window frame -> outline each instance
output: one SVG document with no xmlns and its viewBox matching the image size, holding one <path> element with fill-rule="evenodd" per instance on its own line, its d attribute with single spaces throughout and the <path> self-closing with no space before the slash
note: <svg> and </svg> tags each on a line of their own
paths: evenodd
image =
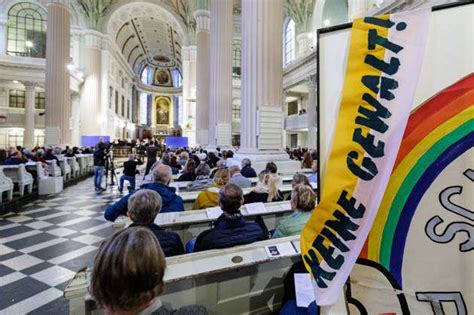
<svg viewBox="0 0 474 315">
<path fill-rule="evenodd" d="M 289 64 L 295 60 L 296 58 L 296 25 L 293 19 L 289 19 L 285 25 L 284 32 L 284 64 L 285 66 Z"/>
</svg>

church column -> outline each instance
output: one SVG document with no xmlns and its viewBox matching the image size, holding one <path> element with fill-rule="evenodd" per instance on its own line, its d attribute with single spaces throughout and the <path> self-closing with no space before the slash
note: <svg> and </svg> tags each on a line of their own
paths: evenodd
<svg viewBox="0 0 474 315">
<path fill-rule="evenodd" d="M 101 135 L 101 126 L 106 126 L 106 120 L 104 121 L 102 114 L 103 110 L 101 106 L 102 88 L 102 41 L 101 34 L 93 30 L 87 30 L 84 35 L 83 63 L 86 76 L 82 87 L 80 112 L 81 128 L 80 135 Z M 107 106 L 107 103 L 103 105 Z"/>
<path fill-rule="evenodd" d="M 47 3 L 47 12 L 48 16 L 47 23 L 46 71 L 46 98 L 45 123 L 46 133 L 45 142 L 47 145 L 66 144 L 70 142 L 70 130 L 69 126 L 70 112 L 70 95 L 69 91 L 70 83 L 70 74 L 66 66 L 70 61 L 70 13 L 67 0 L 56 0 Z"/>
<path fill-rule="evenodd" d="M 0 20 L 0 55 L 6 54 L 7 48 L 7 20 Z"/>
<path fill-rule="evenodd" d="M 210 44 L 210 35 L 209 31 L 210 27 L 210 14 L 208 10 L 198 10 L 193 13 L 197 24 L 196 29 L 197 56 L 196 71 L 197 74 L 196 79 L 196 142 L 200 145 L 208 145 L 209 123 L 209 68 L 210 60 L 209 56 Z"/>
<path fill-rule="evenodd" d="M 72 122 L 71 131 L 71 144 L 74 145 L 79 146 L 81 145 L 80 124 L 80 95 L 74 92 L 71 96 L 71 124 Z"/>
<path fill-rule="evenodd" d="M 24 146 L 31 149 L 35 145 L 34 141 L 35 119 L 35 92 L 36 82 L 23 82 L 25 89 L 25 123 L 24 142 Z"/>
<path fill-rule="evenodd" d="M 282 62 L 282 54 L 283 0 L 242 0 L 242 47 L 242 82 L 241 131 L 241 148 L 245 151 L 254 151 L 259 148 L 258 137 L 262 136 L 258 121 L 262 119 L 262 106 L 274 107 L 280 111 L 283 103 Z M 267 135 L 275 143 L 271 149 L 280 150 L 281 146 L 282 126 Z"/>
<path fill-rule="evenodd" d="M 369 8 L 368 0 L 351 0 L 349 1 L 348 2 L 348 16 L 350 21 L 355 20 L 353 19 L 359 18 L 365 15 L 367 12 Z"/>
<path fill-rule="evenodd" d="M 233 30 L 233 4 L 232 0 L 211 1 L 211 46 L 210 57 L 212 61 L 210 71 L 210 88 L 209 97 L 210 101 L 209 108 L 209 143 L 210 147 L 221 146 L 231 146 L 232 110 L 232 52 Z"/>
<path fill-rule="evenodd" d="M 182 53 L 183 63 L 182 61 L 183 78 L 182 82 L 183 86 L 183 127 L 183 136 L 188 137 L 188 142 L 190 146 L 195 146 L 196 142 L 196 119 L 195 121 L 196 113 L 195 109 L 196 87 L 196 46 L 187 46 L 182 48 Z"/>
<path fill-rule="evenodd" d="M 316 98 L 316 90 L 317 86 L 316 81 L 316 76 L 312 75 L 307 79 L 308 93 L 307 114 L 308 128 L 308 132 L 307 145 L 309 149 L 316 149 L 317 143 L 317 113 L 316 109 L 317 105 Z"/>
</svg>

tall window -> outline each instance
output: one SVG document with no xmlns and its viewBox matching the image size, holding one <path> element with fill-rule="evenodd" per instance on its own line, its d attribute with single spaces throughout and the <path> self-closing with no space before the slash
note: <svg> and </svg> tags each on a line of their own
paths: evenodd
<svg viewBox="0 0 474 315">
<path fill-rule="evenodd" d="M 176 69 L 175 69 L 171 71 L 173 72 L 172 73 L 173 87 L 177 88 L 182 86 L 182 77 L 180 71 Z"/>
<path fill-rule="evenodd" d="M 11 7 L 8 13 L 7 52 L 9 55 L 45 58 L 46 54 L 46 11 L 36 4 L 27 2 L 21 2 Z"/>
<path fill-rule="evenodd" d="M 9 97 L 9 107 L 18 108 L 24 108 L 25 106 L 25 91 L 17 90 L 10 90 Z"/>
<path fill-rule="evenodd" d="M 285 54 L 284 57 L 284 61 L 285 65 L 289 64 L 291 62 L 295 59 L 295 23 L 293 19 L 290 19 L 286 25 L 285 31 L 284 34 L 285 38 L 284 39 L 284 50 Z"/>
<path fill-rule="evenodd" d="M 35 99 L 35 108 L 38 109 L 45 109 L 45 92 L 36 92 Z"/>
<path fill-rule="evenodd" d="M 239 77 L 240 77 L 241 73 L 241 50 L 240 43 L 234 43 L 233 48 L 233 72 L 234 76 Z"/>
<path fill-rule="evenodd" d="M 240 120 L 241 116 L 241 114 L 240 105 L 236 104 L 233 104 L 232 107 L 232 119 L 235 120 Z"/>
<path fill-rule="evenodd" d="M 115 113 L 118 114 L 119 110 L 119 95 L 117 89 L 115 92 Z"/>
<path fill-rule="evenodd" d="M 121 101 L 121 116 L 125 117 L 126 116 L 125 111 L 125 99 L 123 95 L 122 94 Z"/>
</svg>

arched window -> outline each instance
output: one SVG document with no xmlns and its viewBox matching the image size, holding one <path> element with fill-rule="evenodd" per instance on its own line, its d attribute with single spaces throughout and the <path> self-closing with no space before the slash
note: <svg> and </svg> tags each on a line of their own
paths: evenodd
<svg viewBox="0 0 474 315">
<path fill-rule="evenodd" d="M 240 42 L 234 42 L 233 47 L 233 75 L 240 78 L 241 72 L 241 51 Z"/>
<path fill-rule="evenodd" d="M 147 66 L 145 66 L 141 74 L 141 79 L 142 83 L 149 85 L 151 84 L 151 80 L 149 79 L 153 76 L 152 75 L 151 73 L 153 72 L 151 68 Z"/>
<path fill-rule="evenodd" d="M 286 65 L 293 61 L 295 58 L 295 23 L 293 19 L 290 19 L 286 25 L 284 35 L 284 64 Z"/>
<path fill-rule="evenodd" d="M 45 10 L 36 4 L 27 2 L 23 2 L 12 6 L 8 12 L 7 53 L 10 55 L 35 57 L 42 58 L 46 58 L 46 18 L 47 14 Z"/>
<path fill-rule="evenodd" d="M 173 72 L 172 73 L 173 87 L 177 88 L 182 86 L 182 77 L 180 71 L 176 69 L 175 69 L 171 71 Z"/>
</svg>

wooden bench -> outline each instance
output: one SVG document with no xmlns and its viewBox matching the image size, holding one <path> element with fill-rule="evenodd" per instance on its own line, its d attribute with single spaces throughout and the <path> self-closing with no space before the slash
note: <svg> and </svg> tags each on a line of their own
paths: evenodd
<svg viewBox="0 0 474 315">
<path fill-rule="evenodd" d="M 2 202 L 3 192 L 7 192 L 7 197 L 10 202 L 13 198 L 13 193 L 14 185 L 11 179 L 4 174 L 3 169 L 0 169 L 0 203 Z"/>
<path fill-rule="evenodd" d="M 27 188 L 30 195 L 33 189 L 33 184 L 34 180 L 31 174 L 26 171 L 25 164 L 21 164 L 17 165 L 4 165 L 0 166 L 6 176 L 11 179 L 13 183 L 18 185 L 20 197 L 24 195 L 25 185 Z"/>
<path fill-rule="evenodd" d="M 279 311 L 284 290 L 283 281 L 287 272 L 294 263 L 300 260 L 299 247 L 299 235 L 272 240 L 268 240 L 225 249 L 212 250 L 167 258 L 167 266 L 164 278 L 165 284 L 164 294 L 160 296 L 160 300 L 166 305 L 176 309 L 185 305 L 196 304 L 205 306 L 210 314 L 267 314 Z M 70 314 L 87 314 L 94 311 L 95 307 L 89 308 L 91 297 L 88 293 L 88 282 L 90 278 L 90 269 L 78 274 L 65 289 L 64 296 L 69 300 Z M 267 254 L 266 247 L 271 245 L 280 246 L 291 246 L 295 252 L 285 256 L 271 257 Z"/>
</svg>

